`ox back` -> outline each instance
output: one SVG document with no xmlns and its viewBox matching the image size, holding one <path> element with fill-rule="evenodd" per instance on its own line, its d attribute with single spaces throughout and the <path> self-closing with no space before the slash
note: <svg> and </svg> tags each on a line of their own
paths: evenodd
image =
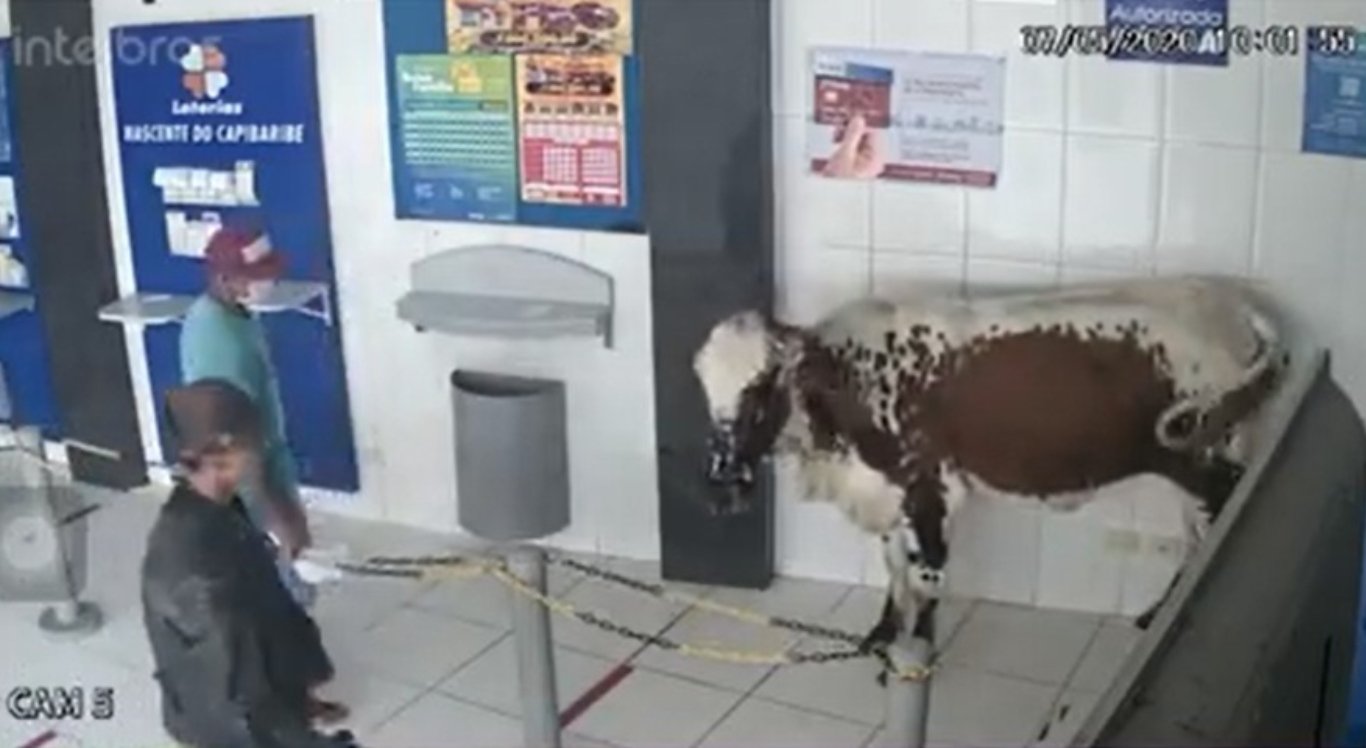
<svg viewBox="0 0 1366 748">
<path fill-rule="evenodd" d="M 1363 534 L 1366 517 L 1366 433 L 1349 399 L 1328 376 L 1326 365 L 1279 444 L 1232 530 L 1217 551 L 1163 641 L 1146 662 L 1130 662 L 1078 738 L 1077 745 L 1130 746 L 1179 745 L 1340 745 L 1348 711 L 1352 654 L 1356 645 Z"/>
</svg>

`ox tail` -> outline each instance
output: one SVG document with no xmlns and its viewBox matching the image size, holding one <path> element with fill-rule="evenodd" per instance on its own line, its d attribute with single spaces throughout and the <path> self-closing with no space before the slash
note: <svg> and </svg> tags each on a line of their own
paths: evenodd
<svg viewBox="0 0 1366 748">
<path fill-rule="evenodd" d="M 1223 392 L 1199 395 L 1184 399 L 1170 406 L 1159 418 L 1156 425 L 1156 438 L 1160 445 L 1168 449 L 1184 452 L 1200 451 L 1215 445 L 1241 420 L 1249 416 L 1265 402 L 1280 382 L 1289 364 L 1289 355 L 1279 332 L 1279 326 L 1264 310 L 1249 302 L 1243 301 L 1244 318 L 1257 340 L 1255 353 L 1235 384 Z"/>
</svg>

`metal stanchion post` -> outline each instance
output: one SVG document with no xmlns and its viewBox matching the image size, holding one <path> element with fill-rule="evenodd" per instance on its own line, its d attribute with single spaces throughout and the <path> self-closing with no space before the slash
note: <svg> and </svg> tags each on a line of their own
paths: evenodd
<svg viewBox="0 0 1366 748">
<path fill-rule="evenodd" d="M 522 595 L 512 595 L 512 615 L 521 694 L 523 731 L 526 748 L 560 748 L 560 731 L 549 611 L 537 601 Z M 523 582 L 542 594 L 546 593 L 546 558 L 543 550 L 534 546 L 523 546 L 507 553 L 508 570 Z"/>
<path fill-rule="evenodd" d="M 55 542 L 55 557 L 51 562 L 59 566 L 65 599 L 52 602 L 42 610 L 38 621 L 40 629 L 50 636 L 65 638 L 80 638 L 92 635 L 104 625 L 103 613 L 95 603 L 80 599 L 71 559 L 74 549 L 68 547 L 64 529 L 55 504 L 53 482 L 47 466 L 42 433 L 37 427 L 21 427 L 14 430 L 15 449 L 27 457 L 21 461 L 21 485 L 39 495 L 46 503 L 45 511 L 46 519 Z M 79 542 L 85 543 L 83 532 Z"/>
<path fill-rule="evenodd" d="M 921 748 L 925 745 L 930 695 L 930 679 L 904 680 L 891 672 L 888 676 L 886 689 L 887 707 L 884 743 L 887 748 Z M 931 663 L 932 642 L 912 636 L 915 622 L 913 614 L 903 621 L 900 632 L 890 649 L 891 662 L 901 669 L 927 668 Z"/>
</svg>

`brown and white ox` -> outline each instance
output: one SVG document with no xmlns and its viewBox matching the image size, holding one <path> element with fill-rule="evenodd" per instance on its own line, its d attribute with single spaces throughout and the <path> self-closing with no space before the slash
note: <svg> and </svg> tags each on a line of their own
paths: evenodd
<svg viewBox="0 0 1366 748">
<path fill-rule="evenodd" d="M 867 300 L 844 307 L 812 328 L 791 327 L 748 311 L 721 321 L 695 356 L 694 366 L 711 409 L 708 478 L 720 487 L 716 511 L 743 511 L 758 463 L 770 452 L 795 455 L 810 498 L 832 501 L 862 530 L 881 536 L 892 583 L 882 619 L 869 634 L 864 647 L 883 646 L 909 614 L 915 617 L 915 634 L 933 640 L 933 618 L 948 556 L 949 522 L 965 498 L 981 488 L 1037 498 L 1058 509 L 1076 509 L 1100 487 L 1143 473 L 1162 474 L 1190 494 L 1187 518 L 1197 538 L 1228 497 L 1245 468 L 1248 418 L 1270 396 L 1289 362 L 1271 317 L 1254 299 L 1253 288 L 1232 279 L 1184 277 L 1117 282 L 969 300 L 956 296 L 932 296 L 900 303 Z"/>
</svg>

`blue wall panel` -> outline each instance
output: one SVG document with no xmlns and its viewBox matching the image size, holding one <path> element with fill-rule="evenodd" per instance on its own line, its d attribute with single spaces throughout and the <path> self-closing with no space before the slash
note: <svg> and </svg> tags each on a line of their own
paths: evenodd
<svg viewBox="0 0 1366 748">
<path fill-rule="evenodd" d="M 255 191 L 259 207 L 189 208 L 220 211 L 225 222 L 244 217 L 262 221 L 287 262 L 286 279 L 326 283 L 333 310 L 337 308 L 319 114 L 312 18 L 275 19 L 128 27 L 113 30 L 116 48 L 120 37 L 141 40 L 143 49 L 168 50 L 161 59 L 116 65 L 114 75 L 126 204 L 139 292 L 197 295 L 205 287 L 202 260 L 171 254 L 164 214 L 168 206 L 153 180 L 156 169 L 175 167 L 232 171 L 237 161 L 254 161 Z M 262 315 L 279 375 L 290 440 L 304 484 L 352 492 L 359 487 L 339 323 L 335 315 L 331 326 L 293 311 Z M 147 328 L 145 335 L 151 382 L 157 398 L 180 381 L 178 348 L 179 324 Z M 187 70 L 180 60 L 192 45 L 215 45 L 224 55 L 227 84 L 218 95 L 196 99 L 181 79 Z M 303 127 L 297 141 L 277 137 L 284 129 L 251 131 L 267 137 L 247 138 L 243 125 Z"/>
<path fill-rule="evenodd" d="M 15 314 L 0 321 L 0 358 L 12 402 L 15 423 L 39 426 L 48 438 L 55 439 L 62 437 L 59 411 L 53 390 L 50 364 L 41 321 L 42 300 L 37 298 L 35 311 Z M 10 94 L 10 82 L 13 78 L 13 58 L 9 39 L 0 39 L 0 175 L 13 179 L 17 199 L 20 231 L 16 240 L 1 240 L 25 267 L 32 286 L 34 255 L 26 239 L 27 233 L 24 229 L 24 193 L 16 153 L 18 146 L 13 137 L 13 98 Z M 30 289 L 14 289 L 27 293 Z"/>
</svg>

